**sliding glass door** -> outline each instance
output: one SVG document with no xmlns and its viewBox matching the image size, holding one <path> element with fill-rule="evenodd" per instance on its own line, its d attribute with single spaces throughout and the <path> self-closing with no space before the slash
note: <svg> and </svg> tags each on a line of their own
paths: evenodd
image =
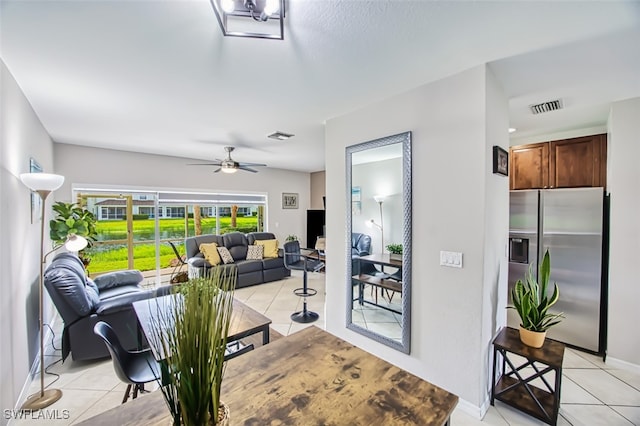
<svg viewBox="0 0 640 426">
<path fill-rule="evenodd" d="M 150 192 L 138 191 L 108 191 L 94 192 L 89 189 L 76 190 L 77 202 L 94 213 L 97 219 L 98 241 L 85 251 L 92 260 L 88 268 L 90 275 L 122 269 L 138 269 L 147 275 L 170 273 L 178 260 L 168 243 L 173 241 L 180 253 L 184 255 L 184 241 L 187 236 L 236 232 L 264 231 L 266 196 L 250 194 L 222 194 L 188 193 L 161 191 Z"/>
</svg>

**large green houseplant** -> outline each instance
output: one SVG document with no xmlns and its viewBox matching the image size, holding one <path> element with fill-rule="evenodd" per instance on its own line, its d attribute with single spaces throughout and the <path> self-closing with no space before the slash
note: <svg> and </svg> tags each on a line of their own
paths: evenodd
<svg viewBox="0 0 640 426">
<path fill-rule="evenodd" d="M 220 392 L 224 371 L 224 359 L 232 311 L 233 293 L 237 276 L 236 267 L 231 268 L 214 268 L 210 276 L 191 280 L 175 287 L 175 302 L 170 310 L 160 315 L 160 319 L 153 326 L 152 344 L 161 348 L 167 359 L 163 362 L 163 384 L 161 390 L 173 418 L 173 424 L 187 426 L 228 425 L 229 413 L 228 409 L 220 400 Z"/>
<path fill-rule="evenodd" d="M 77 235 L 86 238 L 90 248 L 97 238 L 97 232 L 96 228 L 97 220 L 94 214 L 88 210 L 73 203 L 57 202 L 51 207 L 56 214 L 54 218 L 50 220 L 50 239 L 57 244 L 64 244 L 69 235 Z M 81 252 L 79 255 L 86 267 L 91 259 L 86 254 Z"/>
<path fill-rule="evenodd" d="M 520 330 L 520 339 L 527 345 L 538 348 L 543 345 L 547 329 L 559 323 L 564 317 L 562 313 L 553 314 L 548 311 L 559 300 L 559 289 L 557 283 L 554 283 L 554 289 L 550 298 L 547 293 L 550 273 L 550 255 L 547 249 L 539 270 L 539 280 L 536 279 L 533 269 L 533 264 L 530 264 L 524 280 L 518 279 L 511 291 L 511 297 L 513 305 L 508 307 L 517 311 L 521 319 Z"/>
</svg>

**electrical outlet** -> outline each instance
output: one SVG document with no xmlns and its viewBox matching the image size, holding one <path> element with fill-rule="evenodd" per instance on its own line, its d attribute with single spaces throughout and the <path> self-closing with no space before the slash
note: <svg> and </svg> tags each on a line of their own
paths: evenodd
<svg viewBox="0 0 640 426">
<path fill-rule="evenodd" d="M 440 265 L 449 267 L 462 268 L 463 263 L 462 260 L 463 257 L 461 252 L 440 251 Z"/>
</svg>

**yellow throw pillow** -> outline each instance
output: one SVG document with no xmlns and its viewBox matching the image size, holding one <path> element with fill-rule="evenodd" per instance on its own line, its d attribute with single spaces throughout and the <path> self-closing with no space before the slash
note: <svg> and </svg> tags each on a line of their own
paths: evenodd
<svg viewBox="0 0 640 426">
<path fill-rule="evenodd" d="M 200 251 L 204 254 L 205 259 L 213 266 L 221 264 L 222 260 L 218 252 L 217 247 L 218 247 L 216 243 L 204 243 L 199 246 Z"/>
<path fill-rule="evenodd" d="M 254 244 L 256 245 L 260 245 L 264 246 L 264 250 L 263 257 L 266 258 L 274 258 L 278 257 L 278 248 L 279 244 L 277 239 L 270 240 L 256 240 Z"/>
</svg>

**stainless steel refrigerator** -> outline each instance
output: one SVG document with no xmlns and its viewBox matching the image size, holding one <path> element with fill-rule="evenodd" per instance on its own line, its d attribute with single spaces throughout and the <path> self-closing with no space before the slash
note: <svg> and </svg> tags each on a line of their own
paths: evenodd
<svg viewBox="0 0 640 426">
<path fill-rule="evenodd" d="M 551 312 L 563 312 L 565 316 L 561 323 L 548 330 L 547 337 L 597 353 L 604 353 L 602 333 L 604 329 L 603 282 L 603 238 L 605 210 L 605 197 L 602 188 L 580 188 L 576 189 L 530 190 L 510 191 L 509 285 L 508 303 L 511 304 L 510 294 L 515 282 L 524 277 L 530 263 L 534 263 L 534 271 L 537 276 L 538 264 L 548 248 L 551 264 L 550 283 L 557 282 L 560 292 L 560 299 Z M 515 328 L 519 327 L 519 318 L 514 309 L 508 309 L 508 325 Z"/>
</svg>

